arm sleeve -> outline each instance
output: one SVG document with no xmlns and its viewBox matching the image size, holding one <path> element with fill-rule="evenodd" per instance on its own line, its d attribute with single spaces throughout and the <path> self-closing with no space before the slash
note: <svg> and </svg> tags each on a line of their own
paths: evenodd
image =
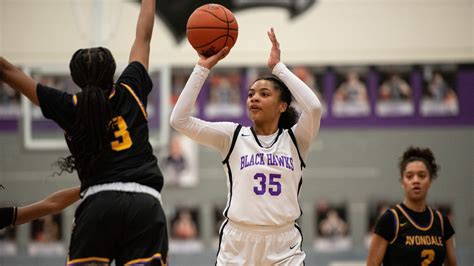
<svg viewBox="0 0 474 266">
<path fill-rule="evenodd" d="M 177 102 L 171 114 L 170 123 L 173 128 L 201 144 L 205 145 L 220 152 L 222 157 L 226 155 L 229 148 L 232 135 L 238 124 L 229 122 L 211 122 L 202 120 L 192 116 L 192 111 L 200 91 L 210 71 L 200 65 L 196 65 L 177 101 Z"/>
<path fill-rule="evenodd" d="M 4 208 L 0 208 L 0 230 L 4 229 L 6 227 L 10 226 L 15 225 L 16 220 L 17 216 L 17 207 L 8 207 Z"/>
<path fill-rule="evenodd" d="M 139 98 L 146 107 L 148 93 L 149 94 L 153 87 L 153 83 L 147 71 L 143 65 L 139 61 L 134 61 L 129 64 L 122 73 L 118 79 L 116 83 L 124 83 L 130 86 Z"/>
<path fill-rule="evenodd" d="M 389 242 L 391 242 L 395 236 L 395 228 L 396 224 L 395 222 L 395 218 L 393 214 L 390 210 L 388 210 L 381 216 L 380 216 L 376 223 L 374 230 L 374 233 L 380 236 Z"/>
<path fill-rule="evenodd" d="M 452 226 L 448 217 L 444 215 L 442 215 L 443 222 L 444 226 L 444 234 L 443 238 L 445 242 L 446 241 L 450 239 L 455 233 L 454 229 Z"/>
<path fill-rule="evenodd" d="M 302 107 L 302 112 L 295 126 L 292 127 L 295 134 L 301 154 L 304 159 L 306 158 L 311 144 L 313 140 L 316 136 L 319 130 L 322 110 L 322 106 L 320 101 L 310 88 L 294 74 L 280 61 L 271 72 L 285 83 L 296 101 Z"/>
</svg>

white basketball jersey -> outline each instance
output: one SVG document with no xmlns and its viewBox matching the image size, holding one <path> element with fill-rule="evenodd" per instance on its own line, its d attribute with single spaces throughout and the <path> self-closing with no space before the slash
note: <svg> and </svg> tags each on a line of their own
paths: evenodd
<svg viewBox="0 0 474 266">
<path fill-rule="evenodd" d="M 302 171 L 304 164 L 300 156 L 295 142 L 292 138 L 293 133 L 288 130 L 280 130 L 273 143 L 268 147 L 262 146 L 251 128 L 238 126 L 235 132 L 229 153 L 223 162 L 227 177 L 227 183 L 229 190 L 227 205 L 224 211 L 226 217 L 235 222 L 254 225 L 281 225 L 296 221 L 301 214 L 297 196 L 302 183 Z"/>
</svg>

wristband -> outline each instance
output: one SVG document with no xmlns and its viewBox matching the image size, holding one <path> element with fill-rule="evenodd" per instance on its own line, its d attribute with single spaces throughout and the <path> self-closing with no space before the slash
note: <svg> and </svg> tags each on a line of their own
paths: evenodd
<svg viewBox="0 0 474 266">
<path fill-rule="evenodd" d="M 5 208 L 0 208 L 0 230 L 4 228 L 15 224 L 17 217 L 17 207 L 7 207 Z"/>
</svg>

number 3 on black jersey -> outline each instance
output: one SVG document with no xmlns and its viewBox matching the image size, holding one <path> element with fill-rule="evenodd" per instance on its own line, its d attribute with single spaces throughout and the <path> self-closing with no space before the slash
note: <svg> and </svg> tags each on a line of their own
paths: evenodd
<svg viewBox="0 0 474 266">
<path fill-rule="evenodd" d="M 426 249 L 422 251 L 421 256 L 422 258 L 426 258 L 422 261 L 422 266 L 426 266 L 430 265 L 430 263 L 434 260 L 435 254 L 434 250 L 430 249 Z"/>
<path fill-rule="evenodd" d="M 117 151 L 121 151 L 129 148 L 132 146 L 132 142 L 129 131 L 127 129 L 128 127 L 125 120 L 124 120 L 122 116 L 118 116 L 112 119 L 114 125 L 117 130 L 114 131 L 114 136 L 116 140 L 112 141 L 111 144 L 113 150 Z"/>
</svg>

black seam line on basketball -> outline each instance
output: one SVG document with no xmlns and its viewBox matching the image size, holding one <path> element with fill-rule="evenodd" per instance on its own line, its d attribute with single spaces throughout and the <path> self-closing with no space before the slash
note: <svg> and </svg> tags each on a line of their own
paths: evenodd
<svg viewBox="0 0 474 266">
<path fill-rule="evenodd" d="M 229 33 L 229 18 L 228 18 L 226 10 L 223 8 L 221 8 L 224 12 L 226 18 L 227 24 L 226 22 L 227 26 L 227 30 L 226 39 L 224 43 L 224 47 L 228 46 L 227 45 L 227 42 L 229 38 L 228 39 Z"/>
<path fill-rule="evenodd" d="M 226 28 L 218 27 L 206 27 L 201 26 L 197 27 L 190 27 L 186 28 L 189 30 L 194 29 L 220 29 L 224 30 Z M 238 31 L 238 29 L 230 28 L 229 27 L 229 31 Z"/>
<path fill-rule="evenodd" d="M 198 49 L 206 46 L 223 37 L 226 37 L 226 36 L 226 35 L 222 35 L 205 44 L 197 47 L 192 46 L 196 49 Z M 234 42 L 235 44 L 235 41 L 233 37 L 229 36 L 227 36 L 228 37 L 232 39 Z"/>
<path fill-rule="evenodd" d="M 213 13 L 209 11 L 205 10 L 198 10 L 196 11 L 204 12 L 208 13 L 216 18 L 221 21 L 226 23 L 230 23 L 234 22 L 235 18 L 231 21 L 225 20 L 223 20 L 217 16 Z M 224 13 L 226 14 L 225 10 Z M 226 18 L 227 20 L 227 15 Z"/>
</svg>

